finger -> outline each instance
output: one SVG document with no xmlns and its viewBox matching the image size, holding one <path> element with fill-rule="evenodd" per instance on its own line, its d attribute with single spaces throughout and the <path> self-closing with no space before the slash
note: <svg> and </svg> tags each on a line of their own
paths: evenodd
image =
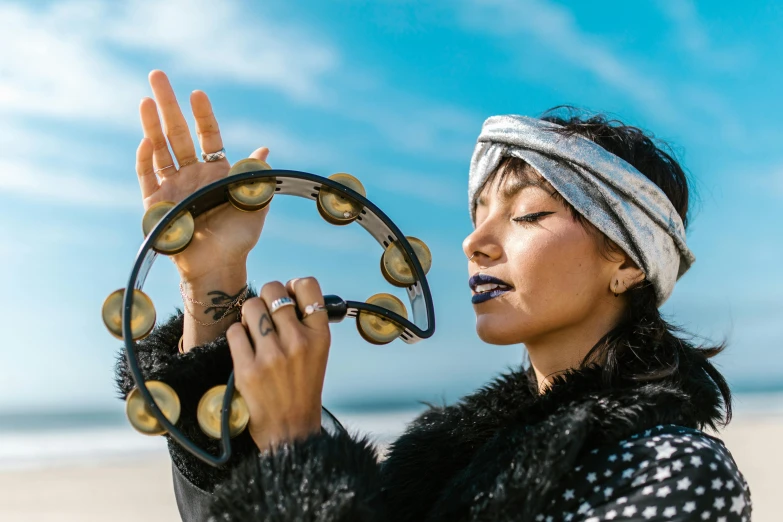
<svg viewBox="0 0 783 522">
<path fill-rule="evenodd" d="M 175 156 L 180 165 L 190 162 L 196 158 L 194 144 L 185 119 L 176 99 L 174 92 L 166 75 L 162 71 L 154 70 L 149 74 L 149 81 L 157 103 L 161 111 L 163 124 L 163 130 L 168 139 Z"/>
<path fill-rule="evenodd" d="M 264 426 L 265 416 L 276 413 L 268 407 L 271 403 L 286 412 L 289 408 L 290 398 L 286 392 L 287 376 L 283 370 L 284 356 L 274 344 L 267 341 L 261 341 L 254 347 L 247 330 L 245 319 L 249 314 L 253 323 L 255 314 L 258 310 L 263 314 L 267 313 L 262 300 L 256 298 L 256 304 L 251 306 L 241 323 L 233 323 L 226 332 L 235 372 L 237 389 L 244 397 L 251 414 L 251 428 Z"/>
<path fill-rule="evenodd" d="M 269 149 L 266 147 L 262 147 L 257 149 L 252 153 L 251 153 L 249 157 L 252 158 L 261 160 L 266 162 L 269 154 Z"/>
<path fill-rule="evenodd" d="M 298 308 L 305 315 L 308 306 L 313 307 L 319 306 L 323 308 L 324 302 L 323 295 L 318 281 L 312 277 L 298 278 L 290 280 L 286 285 L 286 289 L 289 295 L 296 301 Z M 310 314 L 302 318 L 301 322 L 309 328 L 315 330 L 328 330 L 328 316 L 324 311 L 312 313 L 312 309 Z"/>
<path fill-rule="evenodd" d="M 140 186 L 143 200 L 147 198 L 151 195 L 158 189 L 159 185 L 158 181 L 155 175 L 153 163 L 153 147 L 150 138 L 143 138 L 137 150 L 136 157 L 136 170 Z"/>
<path fill-rule="evenodd" d="M 297 382 L 306 382 L 310 384 L 302 388 L 312 393 L 311 399 L 316 400 L 320 398 L 323 386 L 328 358 L 330 343 L 330 334 L 327 314 L 323 312 L 316 312 L 301 319 L 305 332 L 310 332 L 306 349 L 307 355 L 304 365 L 294 366 L 294 376 L 299 378 Z M 304 314 L 308 306 L 318 305 L 323 306 L 324 300 L 318 281 L 312 277 L 292 279 L 286 285 L 286 289 L 291 297 L 294 298 L 300 311 Z"/>
<path fill-rule="evenodd" d="M 251 369 L 255 358 L 254 348 L 249 338 L 246 328 L 240 323 L 234 323 L 227 329 L 226 336 L 234 365 L 235 372 L 242 373 L 247 369 Z"/>
<path fill-rule="evenodd" d="M 255 358 L 258 360 L 265 360 L 275 356 L 279 356 L 283 354 L 280 341 L 273 320 L 263 299 L 259 298 L 250 298 L 242 305 L 242 322 L 250 333 L 251 340 L 255 350 Z"/>
<path fill-rule="evenodd" d="M 294 306 L 284 306 L 279 308 L 270 314 L 280 339 L 281 348 L 286 355 L 290 355 L 292 348 L 298 348 L 299 342 L 303 336 L 302 325 L 296 315 Z M 259 295 L 264 301 L 268 309 L 272 311 L 272 304 L 278 299 L 290 296 L 283 285 L 277 281 L 268 283 L 262 287 Z"/>
<path fill-rule="evenodd" d="M 190 101 L 196 125 L 196 130 L 200 146 L 203 152 L 208 153 L 213 153 L 219 151 L 223 148 L 223 141 L 219 130 L 218 123 L 214 115 L 210 101 L 204 91 L 196 90 L 191 95 Z M 225 158 L 219 161 L 227 161 Z"/>
<path fill-rule="evenodd" d="M 175 174 L 177 170 L 173 164 L 173 159 L 169 151 L 168 143 L 163 133 L 155 101 L 150 98 L 145 98 L 141 100 L 140 109 L 140 114 L 142 126 L 145 137 L 151 140 L 153 148 L 153 157 L 155 168 L 161 177 L 165 177 Z"/>
</svg>

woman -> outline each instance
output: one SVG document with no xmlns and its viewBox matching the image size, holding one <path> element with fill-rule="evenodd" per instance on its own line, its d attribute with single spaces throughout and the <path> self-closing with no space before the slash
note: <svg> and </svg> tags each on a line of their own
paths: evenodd
<svg viewBox="0 0 783 522">
<path fill-rule="evenodd" d="M 525 343 L 531 365 L 504 375 L 452 406 L 430 408 L 412 423 L 379 464 L 375 446 L 361 437 L 320 432 L 321 394 L 330 341 L 326 314 L 307 312 L 302 320 L 280 298 L 291 297 L 300 308 L 324 303 L 317 281 L 311 278 L 268 284 L 253 298 L 246 286 L 245 259 L 259 237 L 265 213 L 245 214 L 226 206 L 198 219 L 193 245 L 173 259 L 180 272 L 186 313 L 173 317 L 138 345 L 145 377 L 165 381 L 178 391 L 182 404 L 181 429 L 198 444 L 216 451 L 216 444 L 201 433 L 194 418 L 197 401 L 209 387 L 225 382 L 232 368 L 251 413 L 249 429 L 235 439 L 233 460 L 223 469 L 210 468 L 170 442 L 178 503 L 184 519 L 251 520 L 529 521 L 676 520 L 750 521 L 750 491 L 722 442 L 699 431 L 730 421 L 730 389 L 708 360 L 723 348 L 696 348 L 661 318 L 658 309 L 694 259 L 684 240 L 689 187 L 678 163 L 639 130 L 602 119 L 500 116 L 485 121 L 471 164 L 469 194 L 475 229 L 464 241 L 479 337 L 490 344 Z M 137 153 L 137 166 L 145 207 L 164 198 L 177 201 L 228 172 L 219 131 L 206 96 L 197 90 L 191 100 L 205 163 L 198 163 L 186 124 L 165 75 L 155 70 L 149 77 L 157 102 L 146 98 L 140 107 L 145 136 Z M 117 379 L 123 396 L 134 386 L 121 357 Z M 265 160 L 268 151 L 260 148 L 252 156 Z M 166 139 L 181 168 L 175 169 Z M 241 323 L 233 314 L 241 307 Z"/>
</svg>

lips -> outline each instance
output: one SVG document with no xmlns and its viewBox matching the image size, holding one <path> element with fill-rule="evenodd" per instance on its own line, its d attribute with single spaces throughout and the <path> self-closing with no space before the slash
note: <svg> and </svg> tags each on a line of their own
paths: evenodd
<svg viewBox="0 0 783 522">
<path fill-rule="evenodd" d="M 484 274 L 475 274 L 469 278 L 469 286 L 474 293 L 471 300 L 473 304 L 482 303 L 511 291 L 514 289 L 512 285 L 498 278 Z"/>
</svg>

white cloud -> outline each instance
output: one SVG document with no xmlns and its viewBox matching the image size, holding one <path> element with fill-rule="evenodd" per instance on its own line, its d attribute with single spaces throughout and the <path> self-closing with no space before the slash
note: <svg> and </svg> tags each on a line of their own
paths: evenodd
<svg viewBox="0 0 783 522">
<path fill-rule="evenodd" d="M 769 174 L 763 175 L 758 178 L 759 180 L 758 185 L 760 189 L 770 191 L 773 195 L 783 196 L 783 166 L 779 166 L 768 170 Z"/>
<path fill-rule="evenodd" d="M 729 71 L 741 66 L 751 58 L 752 54 L 747 47 L 717 45 L 709 34 L 697 11 L 695 4 L 690 0 L 659 0 L 657 3 L 663 13 L 673 25 L 676 46 L 687 51 L 697 64 L 706 66 L 723 71 Z"/>
<path fill-rule="evenodd" d="M 305 29 L 277 24 L 258 16 L 247 15 L 247 7 L 235 1 L 221 1 L 219 8 L 208 0 L 162 2 L 146 0 L 113 3 L 76 0 L 37 6 L 19 3 L 0 4 L 0 19 L 4 22 L 0 35 L 0 48 L 6 50 L 0 63 L 0 113 L 44 116 L 83 121 L 94 121 L 114 126 L 133 127 L 137 125 L 136 111 L 140 98 L 148 93 L 143 70 L 135 70 L 118 51 L 128 52 L 141 58 L 152 56 L 173 72 L 210 81 L 238 83 L 270 88 L 299 101 L 316 102 L 322 92 L 321 77 L 339 65 L 337 53 L 328 43 L 315 39 Z"/>
<path fill-rule="evenodd" d="M 310 163 L 308 168 L 317 167 L 327 167 L 341 161 L 336 147 L 297 136 L 281 126 L 273 124 L 262 124 L 246 121 L 231 121 L 221 125 L 221 134 L 232 162 L 248 155 L 257 148 L 265 146 L 270 149 L 269 163 L 274 166 L 282 165 L 282 168 L 303 168 L 302 161 Z"/>
<path fill-rule="evenodd" d="M 67 2 L 51 8 L 36 9 L 28 5 L 16 4 L 0 4 L 0 18 L 3 22 L 3 28 L 0 32 L 0 49 L 5 49 L 0 65 L 0 114 L 5 113 L 94 121 L 116 125 L 123 125 L 132 120 L 139 100 L 144 90 L 144 77 L 132 73 L 113 59 L 90 31 L 83 32 L 80 22 L 69 7 L 80 6 L 86 15 L 94 11 L 94 4 Z"/>
<path fill-rule="evenodd" d="M 6 51 L 0 63 L 0 191 L 11 196 L 65 205 L 133 209 L 139 207 L 138 187 L 132 182 L 121 184 L 83 174 L 107 163 L 103 138 L 75 137 L 73 131 L 47 130 L 46 122 L 61 121 L 105 129 L 138 130 L 137 106 L 141 97 L 149 94 L 144 70 L 135 70 L 125 51 L 166 61 L 183 74 L 220 82 L 243 83 L 275 89 L 297 100 L 316 101 L 321 76 L 338 64 L 336 52 L 326 43 L 314 40 L 303 29 L 278 25 L 246 13 L 237 1 L 223 2 L 219 9 L 205 0 L 186 2 L 178 0 L 165 3 L 141 0 L 119 3 L 74 0 L 47 4 L 0 3 L 0 20 L 4 20 L 0 36 L 0 47 Z M 289 137 L 273 130 L 267 134 L 277 138 L 282 156 L 289 149 L 292 158 L 305 152 Z M 204 23 L 204 13 L 210 13 L 209 25 Z"/>
<path fill-rule="evenodd" d="M 481 119 L 460 109 L 391 89 L 376 80 L 343 85 L 339 95 L 320 100 L 327 77 L 341 67 L 339 53 L 332 45 L 302 27 L 271 22 L 269 15 L 248 14 L 247 7 L 236 1 L 223 2 L 218 10 L 207 0 L 159 2 L 140 0 L 118 3 L 84 0 L 68 0 L 49 4 L 0 3 L 0 19 L 6 21 L 0 35 L 0 48 L 15 49 L 0 61 L 0 123 L 5 132 L 0 137 L 0 164 L 5 170 L 0 176 L 0 191 L 19 197 L 42 198 L 72 205 L 108 206 L 106 195 L 120 202 L 121 208 L 136 208 L 136 185 L 132 189 L 82 174 L 106 165 L 107 154 L 103 135 L 96 139 L 57 129 L 49 131 L 42 123 L 60 120 L 66 127 L 75 123 L 103 130 L 138 131 L 138 101 L 149 92 L 143 67 L 133 65 L 152 58 L 175 78 L 184 76 L 222 84 L 244 84 L 281 91 L 298 103 L 324 103 L 321 109 L 370 128 L 372 132 L 349 138 L 332 134 L 316 142 L 276 125 L 237 120 L 221 125 L 230 158 L 235 161 L 259 146 L 270 146 L 273 164 L 305 169 L 341 170 L 345 164 L 357 163 L 358 150 L 382 142 L 397 151 L 467 164 Z M 394 183 L 387 176 L 379 177 L 377 186 L 444 205 L 459 197 L 458 190 L 392 166 Z M 69 157 L 70 189 L 54 189 L 67 178 L 45 178 L 35 167 Z M 342 72 L 362 77 L 359 70 Z M 204 24 L 204 13 L 210 13 L 209 24 Z"/>
<path fill-rule="evenodd" d="M 270 237 L 292 243 L 314 248 L 320 248 L 340 253 L 368 253 L 368 245 L 373 245 L 373 240 L 354 223 L 349 227 L 337 227 L 328 224 L 318 215 L 313 201 L 313 207 L 309 218 L 296 217 L 290 210 L 279 212 L 271 212 L 265 225 L 263 234 L 266 239 Z"/>
<path fill-rule="evenodd" d="M 7 117 L 0 115 L 0 127 L 3 131 L 0 135 L 0 159 L 7 158 L 35 158 L 35 161 L 48 160 L 67 161 L 70 166 L 78 164 L 80 168 L 97 165 L 104 165 L 114 159 L 105 147 L 88 154 L 87 149 L 92 145 L 88 140 L 73 133 L 41 128 L 37 128 L 29 122 L 24 122 L 21 118 Z M 132 159 L 132 151 L 128 156 Z"/>
<path fill-rule="evenodd" d="M 373 170 L 372 184 L 383 190 L 415 198 L 426 202 L 449 207 L 464 207 L 467 211 L 467 160 L 464 171 L 455 172 L 451 178 L 429 173 L 408 171 L 396 169 L 387 169 Z"/>
<path fill-rule="evenodd" d="M 269 147 L 270 152 L 269 161 L 274 167 L 304 170 L 312 169 L 314 173 L 327 176 L 340 166 L 348 163 L 354 168 L 361 181 L 369 186 L 440 205 L 452 206 L 465 204 L 467 171 L 471 149 L 463 146 L 458 157 L 464 159 L 465 168 L 450 178 L 436 173 L 413 172 L 402 169 L 368 164 L 358 158 L 347 158 L 342 154 L 340 145 L 300 138 L 284 128 L 276 125 L 263 125 L 239 121 L 223 125 L 220 130 L 227 148 L 239 153 L 229 153 L 232 162 L 262 146 Z M 410 144 L 409 149 L 428 151 L 428 146 L 437 147 L 437 129 L 414 123 L 398 123 L 410 132 L 404 132 L 397 127 L 398 122 L 386 122 L 390 127 L 381 132 L 398 135 L 395 139 L 416 141 L 417 137 L 422 141 Z M 369 173 L 365 177 L 358 173 Z"/>
<path fill-rule="evenodd" d="M 511 46 L 520 46 L 519 34 L 531 35 L 553 53 L 576 69 L 581 69 L 636 103 L 639 109 L 657 120 L 682 127 L 696 125 L 718 130 L 725 141 L 734 143 L 747 137 L 747 132 L 729 103 L 717 92 L 702 82 L 694 83 L 691 78 L 674 78 L 644 73 L 643 57 L 634 57 L 634 63 L 599 38 L 582 30 L 571 11 L 548 0 L 464 0 L 463 24 L 475 30 L 486 31 L 489 35 L 502 37 Z M 689 50 L 713 61 L 716 66 L 721 63 L 729 64 L 740 51 L 715 49 L 700 24 L 693 7 L 674 0 L 661 0 L 670 16 L 679 23 L 681 34 L 691 32 L 691 38 L 683 43 Z"/>
<path fill-rule="evenodd" d="M 39 204 L 45 202 L 69 206 L 123 210 L 141 211 L 141 200 L 139 187 L 128 184 L 119 184 L 67 171 L 61 163 L 39 164 L 0 158 L 0 192 L 32 201 Z"/>
<path fill-rule="evenodd" d="M 135 51 L 142 50 L 151 52 L 171 62 L 173 72 L 179 70 L 198 77 L 218 79 L 222 82 L 231 82 L 272 88 L 298 100 L 313 102 L 318 100 L 322 93 L 321 77 L 337 68 L 340 60 L 337 51 L 327 42 L 314 37 L 311 30 L 248 14 L 248 6 L 235 1 L 223 1 L 218 4 L 209 0 L 136 0 L 120 4 L 122 8 L 105 20 L 103 38 Z"/>
<path fill-rule="evenodd" d="M 667 99 L 665 88 L 654 79 L 645 75 L 621 59 L 604 43 L 580 29 L 572 13 L 567 9 L 545 0 L 530 0 L 523 2 L 512 0 L 468 0 L 463 18 L 464 23 L 473 28 L 485 30 L 494 35 L 501 34 L 515 44 L 520 45 L 516 37 L 520 32 L 532 35 L 573 66 L 591 73 L 606 84 L 624 94 L 660 117 L 672 118 L 675 112 Z"/>
<path fill-rule="evenodd" d="M 430 100 L 414 99 L 398 96 L 397 99 L 388 100 L 384 103 L 362 104 L 353 104 L 348 110 L 351 116 L 359 120 L 372 122 L 384 136 L 388 143 L 408 152 L 423 154 L 433 158 L 457 160 L 467 165 L 480 129 L 482 119 L 478 116 L 459 108 L 445 105 Z"/>
</svg>

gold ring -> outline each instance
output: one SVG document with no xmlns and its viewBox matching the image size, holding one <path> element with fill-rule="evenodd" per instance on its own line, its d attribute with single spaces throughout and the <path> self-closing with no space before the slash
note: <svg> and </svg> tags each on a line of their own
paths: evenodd
<svg viewBox="0 0 783 522">
<path fill-rule="evenodd" d="M 189 160 L 180 163 L 179 166 L 180 169 L 187 166 L 197 163 L 198 163 L 198 159 L 194 157 Z"/>
</svg>

